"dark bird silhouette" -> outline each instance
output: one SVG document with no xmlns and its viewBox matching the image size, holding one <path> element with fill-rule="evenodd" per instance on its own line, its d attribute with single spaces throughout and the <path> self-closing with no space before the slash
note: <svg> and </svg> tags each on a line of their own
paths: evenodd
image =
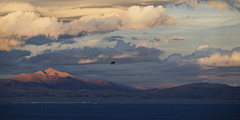
<svg viewBox="0 0 240 120">
<path fill-rule="evenodd" d="M 115 63 L 115 62 L 114 60 L 113 62 L 110 63 L 114 65 Z"/>
</svg>

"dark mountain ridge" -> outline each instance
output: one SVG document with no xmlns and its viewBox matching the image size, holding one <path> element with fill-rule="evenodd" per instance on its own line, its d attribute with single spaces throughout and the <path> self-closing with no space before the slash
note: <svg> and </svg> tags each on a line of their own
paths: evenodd
<svg viewBox="0 0 240 120">
<path fill-rule="evenodd" d="M 13 101 L 17 99 L 24 101 L 24 100 L 31 101 L 36 97 L 40 98 L 43 97 L 42 101 L 51 100 L 55 100 L 60 102 L 65 101 L 71 97 L 73 101 L 86 100 L 105 103 L 155 103 L 178 103 L 179 100 L 184 102 L 180 103 L 189 103 L 184 100 L 189 98 L 191 102 L 193 99 L 194 101 L 199 100 L 203 101 L 208 100 L 220 100 L 234 101 L 234 103 L 240 103 L 240 87 L 234 87 L 223 84 L 197 83 L 189 84 L 178 86 L 174 86 L 170 88 L 155 89 L 149 90 L 144 90 L 139 89 L 138 91 L 130 89 L 126 86 L 121 85 L 103 80 L 94 81 L 92 80 L 80 78 L 75 77 L 67 73 L 57 71 L 51 68 L 44 71 L 39 71 L 35 73 L 23 73 L 18 76 L 7 79 L 0 79 L 0 102 Z M 163 102 L 164 99 L 173 100 L 172 102 Z M 153 88 L 149 86 L 139 86 L 144 89 L 147 87 Z M 45 97 L 50 97 L 46 100 Z M 159 87 L 165 87 L 164 85 Z M 132 87 L 136 89 L 136 86 Z"/>
<path fill-rule="evenodd" d="M 240 100 L 240 87 L 232 87 L 224 84 L 212 83 L 214 84 L 206 83 L 192 83 L 194 84 L 190 84 L 174 87 L 165 89 L 161 89 L 149 91 L 146 93 L 148 94 L 163 98 L 180 98 L 197 99 L 218 99 L 231 100 L 236 99 Z"/>
</svg>

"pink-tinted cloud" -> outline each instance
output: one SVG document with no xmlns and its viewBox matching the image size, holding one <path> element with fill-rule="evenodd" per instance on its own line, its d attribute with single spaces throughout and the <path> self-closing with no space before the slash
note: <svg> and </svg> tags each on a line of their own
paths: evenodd
<svg viewBox="0 0 240 120">
<path fill-rule="evenodd" d="M 186 40 L 187 38 L 179 36 L 171 36 L 173 37 L 168 37 L 168 39 L 175 40 Z"/>
<path fill-rule="evenodd" d="M 168 44 L 169 41 L 178 40 L 186 40 L 187 38 L 179 36 L 174 36 L 166 38 L 164 37 L 160 38 L 156 37 L 154 38 L 154 42 L 156 46 L 160 45 L 158 43 L 164 44 Z"/>
<path fill-rule="evenodd" d="M 193 19 L 187 18 L 182 18 L 184 19 L 180 19 L 185 23 L 194 23 L 197 22 Z"/>
<path fill-rule="evenodd" d="M 136 45 L 141 46 L 148 47 L 146 46 L 151 45 L 151 42 L 149 40 L 142 40 Z"/>
<path fill-rule="evenodd" d="M 94 59 L 82 59 L 78 61 L 79 64 L 92 63 L 98 61 L 96 58 Z"/>
</svg>

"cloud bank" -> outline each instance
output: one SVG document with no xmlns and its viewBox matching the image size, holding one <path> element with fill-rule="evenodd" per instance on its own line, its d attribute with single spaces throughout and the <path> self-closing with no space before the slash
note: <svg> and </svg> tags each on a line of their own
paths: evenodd
<svg viewBox="0 0 240 120">
<path fill-rule="evenodd" d="M 210 9 L 214 8 L 220 11 L 221 12 L 223 12 L 223 10 L 234 10 L 239 12 L 240 10 L 240 6 L 239 8 L 240 1 L 238 0 L 186 0 L 185 3 L 187 6 L 188 7 L 194 8 L 195 10 L 201 8 L 203 4 L 204 5 L 205 5 Z"/>
<path fill-rule="evenodd" d="M 95 48 L 87 47 L 75 49 L 55 50 L 54 51 L 48 50 L 44 51 L 43 53 L 25 60 L 26 63 L 36 64 L 49 65 L 74 65 L 90 63 L 95 64 L 108 64 L 112 61 L 114 60 L 119 64 L 129 63 L 140 62 L 157 62 L 161 61 L 158 57 L 163 54 L 164 54 L 164 51 L 158 49 L 152 48 L 141 47 L 137 47 L 134 45 L 129 45 L 132 43 L 126 43 L 122 41 L 118 41 L 116 46 L 113 48 L 108 48 L 110 47 L 104 48 Z"/>
<path fill-rule="evenodd" d="M 169 41 L 178 40 L 186 40 L 187 38 L 179 36 L 173 36 L 171 37 L 166 38 L 164 37 L 160 38 L 156 37 L 154 39 L 155 46 L 156 44 L 158 47 L 159 43 L 158 45 L 159 41 L 161 44 L 168 44 Z"/>
<path fill-rule="evenodd" d="M 113 16 L 101 18 L 94 18 L 94 16 L 91 16 L 91 19 L 85 20 L 83 21 L 84 17 L 78 20 L 72 21 L 68 23 L 58 22 L 58 19 L 55 17 L 41 17 L 39 13 L 31 12 L 18 11 L 10 13 L 0 18 L 0 41 L 2 44 L 0 50 L 11 50 L 12 48 L 20 46 L 24 44 L 26 39 L 35 36 L 39 35 L 43 35 L 48 37 L 52 39 L 58 39 L 59 36 L 67 34 L 69 35 L 76 36 L 80 33 L 84 31 L 91 33 L 96 33 L 102 31 L 124 30 L 128 30 L 132 29 L 134 30 L 141 29 L 158 26 L 164 26 L 175 25 L 177 24 L 176 20 L 172 18 L 167 15 L 164 15 L 166 9 L 161 6 L 156 7 L 150 6 L 145 7 L 141 8 L 138 6 L 132 6 L 124 13 L 119 16 Z"/>
<path fill-rule="evenodd" d="M 211 47 L 207 45 L 201 45 L 191 54 L 184 56 L 178 53 L 169 55 L 167 59 L 161 60 L 158 57 L 164 54 L 164 51 L 155 48 L 137 47 L 119 40 L 115 47 L 111 48 L 85 47 L 76 49 L 54 50 L 46 50 L 41 54 L 28 58 L 24 57 L 30 55 L 30 51 L 12 50 L 10 52 L 2 51 L 0 53 L 0 57 L 3 58 L 8 55 L 5 59 L 1 59 L 0 73 L 12 75 L 19 74 L 22 72 L 29 72 L 33 71 L 44 70 L 49 67 L 57 68 L 60 70 L 68 70 L 68 73 L 81 78 L 87 78 L 95 80 L 103 79 L 114 82 L 131 85 L 132 84 L 145 85 L 174 84 L 176 85 L 181 84 L 201 82 L 218 83 L 233 85 L 239 85 L 240 71 L 239 73 L 240 65 L 240 47 L 236 47 L 230 51 Z M 115 65 L 110 64 L 111 61 L 116 61 Z M 29 69 L 22 69 L 27 67 Z"/>
</svg>

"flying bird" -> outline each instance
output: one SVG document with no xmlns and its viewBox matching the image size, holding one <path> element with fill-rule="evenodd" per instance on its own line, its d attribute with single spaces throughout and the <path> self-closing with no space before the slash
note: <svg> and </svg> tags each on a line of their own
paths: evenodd
<svg viewBox="0 0 240 120">
<path fill-rule="evenodd" d="M 115 63 L 115 62 L 114 60 L 113 62 L 110 63 L 114 65 Z"/>
</svg>

